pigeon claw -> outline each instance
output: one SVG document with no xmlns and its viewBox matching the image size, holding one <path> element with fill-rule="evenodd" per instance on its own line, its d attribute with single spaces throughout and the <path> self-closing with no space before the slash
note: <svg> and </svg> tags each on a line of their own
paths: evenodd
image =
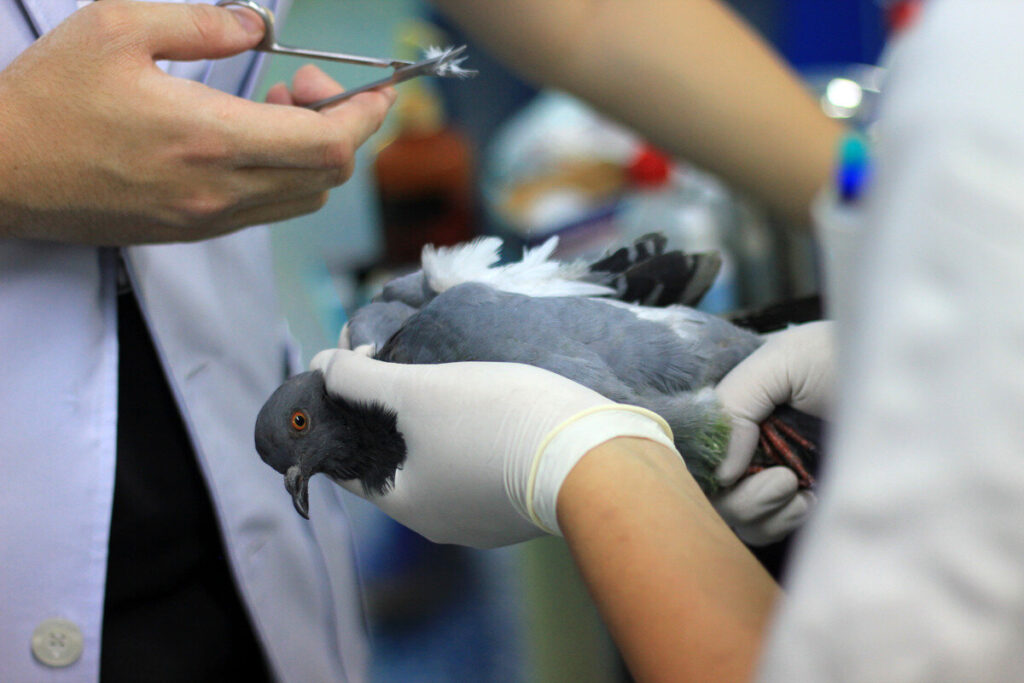
<svg viewBox="0 0 1024 683">
<path fill-rule="evenodd" d="M 752 464 L 744 474 L 748 476 L 771 466 L 788 466 L 796 475 L 801 489 L 814 488 L 815 478 L 808 470 L 798 452 L 798 448 L 812 455 L 817 451 L 815 446 L 777 416 L 771 415 L 761 425 L 759 443 L 763 458 L 758 462 Z"/>
</svg>

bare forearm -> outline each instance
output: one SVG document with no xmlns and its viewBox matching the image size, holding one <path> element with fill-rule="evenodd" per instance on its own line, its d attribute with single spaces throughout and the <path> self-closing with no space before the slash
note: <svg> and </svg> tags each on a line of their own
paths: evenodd
<svg viewBox="0 0 1024 683">
<path fill-rule="evenodd" d="M 714 0 L 624 2 L 600 0 L 564 0 L 554 3 L 531 0 L 509 0 L 499 3 L 480 3 L 469 0 L 433 0 L 527 79 L 570 91 L 639 131 L 653 143 L 718 174 L 762 200 L 782 218 L 805 225 L 812 197 L 829 173 L 841 125 L 827 118 L 794 73 L 740 18 Z"/>
<path fill-rule="evenodd" d="M 640 681 L 747 680 L 751 674 L 778 590 L 771 578 L 719 518 L 677 456 L 661 446 L 642 439 L 619 438 L 592 450 L 568 475 L 558 499 L 558 520 L 583 576 L 635 677 Z"/>
</svg>

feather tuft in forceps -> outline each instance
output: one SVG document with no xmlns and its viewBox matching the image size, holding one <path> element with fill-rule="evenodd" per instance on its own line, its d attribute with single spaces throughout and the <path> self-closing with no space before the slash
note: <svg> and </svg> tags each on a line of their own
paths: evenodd
<svg viewBox="0 0 1024 683">
<path fill-rule="evenodd" d="M 478 71 L 464 69 L 461 65 L 467 58 L 465 55 L 452 59 L 450 55 L 458 49 L 456 46 L 450 46 L 443 48 L 435 46 L 430 46 L 424 50 L 424 60 L 437 60 L 434 75 L 441 77 L 451 77 L 463 79 L 472 77 L 477 75 Z"/>
</svg>

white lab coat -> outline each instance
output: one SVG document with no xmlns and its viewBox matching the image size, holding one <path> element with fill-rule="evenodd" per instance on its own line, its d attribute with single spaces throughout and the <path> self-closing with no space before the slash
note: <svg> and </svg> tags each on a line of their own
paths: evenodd
<svg viewBox="0 0 1024 683">
<path fill-rule="evenodd" d="M 1024 104 L 1024 4 L 1016 0 L 933 0 L 897 48 L 886 87 L 875 176 L 866 204 L 850 282 L 851 302 L 841 302 L 839 403 L 830 460 L 826 462 L 819 507 L 805 531 L 785 598 L 764 657 L 761 680 L 791 683 L 830 681 L 913 682 L 1024 680 L 1024 123 L 1020 122 Z"/>
<path fill-rule="evenodd" d="M 117 414 L 116 251 L 91 247 L 12 240 L 0 241 L 0 467 L 0 679 L 5 683 L 97 680 L 106 561 L 114 482 Z M 286 375 L 285 333 L 275 298 L 266 230 L 252 229 L 203 243 L 127 248 L 126 256 L 140 302 L 196 450 L 222 528 L 226 550 L 245 605 L 275 674 L 285 682 L 363 680 L 368 653 L 348 526 L 335 490 L 327 481 L 311 482 L 312 523 L 298 517 L 277 473 L 259 461 L 253 445 L 253 424 L 262 402 Z M 0 66 L 4 66 L 34 38 L 26 13 L 41 31 L 49 30 L 75 9 L 74 0 L 26 0 L 24 13 L 16 0 L 0 0 Z M 29 642 L 37 625 L 57 617 L 77 624 L 85 641 L 80 659 L 65 668 L 48 668 L 33 656 Z M 222 89 L 247 95 L 257 78 L 253 52 L 215 64 L 208 81 Z"/>
</svg>

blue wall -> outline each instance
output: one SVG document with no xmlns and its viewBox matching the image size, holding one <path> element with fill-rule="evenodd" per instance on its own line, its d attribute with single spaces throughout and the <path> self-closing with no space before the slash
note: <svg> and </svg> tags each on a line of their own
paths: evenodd
<svg viewBox="0 0 1024 683">
<path fill-rule="evenodd" d="M 823 63 L 846 62 L 876 63 L 885 38 L 883 11 L 878 0 L 792 0 L 778 2 L 777 22 L 778 32 L 775 42 L 779 50 L 797 67 Z"/>
</svg>

